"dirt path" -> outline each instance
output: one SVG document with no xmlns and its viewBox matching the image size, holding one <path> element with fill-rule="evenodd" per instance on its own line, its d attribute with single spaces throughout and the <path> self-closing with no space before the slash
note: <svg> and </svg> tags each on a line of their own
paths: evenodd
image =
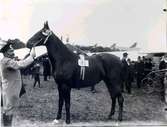
<svg viewBox="0 0 167 127">
<path fill-rule="evenodd" d="M 115 115 L 112 120 L 108 120 L 107 118 L 110 111 L 110 105 L 111 101 L 107 90 L 103 82 L 96 85 L 97 93 L 94 94 L 90 92 L 90 88 L 86 88 L 79 90 L 73 89 L 71 95 L 71 121 L 74 126 L 80 124 L 84 123 L 86 125 L 93 126 L 98 120 L 99 125 L 105 123 L 107 127 L 108 124 L 116 125 L 120 125 L 124 123 L 124 125 L 128 124 L 141 123 L 139 124 L 146 123 L 150 124 L 150 120 L 152 123 L 165 124 L 167 123 L 167 118 L 164 110 L 163 111 L 164 105 L 160 100 L 159 94 L 154 94 L 148 95 L 141 92 L 141 90 L 136 89 L 136 85 L 133 85 L 132 94 L 133 95 L 129 95 L 125 93 L 123 95 L 125 99 L 123 117 L 123 122 L 121 123 L 117 122 L 118 112 L 118 106 L 117 106 Z M 56 117 L 57 110 L 58 106 L 58 93 L 56 85 L 52 79 L 46 82 L 42 82 L 42 88 L 37 88 L 39 87 L 33 88 L 32 85 L 32 80 L 24 79 L 24 83 L 27 84 L 26 87 L 27 94 L 22 97 L 19 106 L 17 110 L 16 118 L 14 120 L 14 126 L 19 127 L 39 127 L 48 126 L 52 127 L 57 125 L 53 125 L 52 122 Z M 64 121 L 62 121 L 56 126 L 64 126 Z M 65 120 L 65 110 L 63 110 L 62 119 Z"/>
</svg>

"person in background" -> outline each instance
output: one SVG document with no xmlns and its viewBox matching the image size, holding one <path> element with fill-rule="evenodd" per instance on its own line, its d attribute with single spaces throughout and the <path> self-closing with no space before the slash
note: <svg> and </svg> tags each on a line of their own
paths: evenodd
<svg viewBox="0 0 167 127">
<path fill-rule="evenodd" d="M 128 75 L 127 84 L 127 88 L 126 88 L 129 94 L 131 94 L 131 86 L 133 79 L 133 73 L 134 69 L 133 71 L 133 66 L 131 61 L 129 57 L 127 60 L 128 66 Z"/>
<path fill-rule="evenodd" d="M 36 84 L 38 83 L 40 89 L 40 65 L 37 61 L 34 65 L 32 71 L 33 69 L 33 74 L 34 82 L 33 86 L 35 89 Z"/>
<path fill-rule="evenodd" d="M 3 53 L 4 57 L 1 59 L 0 63 L 0 67 L 1 85 L 1 93 L 2 98 L 1 102 L 2 108 L 1 107 L 2 114 L 1 118 L 3 126 L 11 127 L 12 125 L 13 116 L 19 100 L 19 97 L 22 85 L 20 70 L 20 69 L 25 67 L 31 64 L 34 60 L 35 55 L 35 51 L 36 50 L 32 49 L 29 55 L 26 59 L 22 60 L 19 60 L 19 61 L 15 59 L 14 49 L 12 47 L 13 42 L 10 40 L 6 41 L 2 40 L 0 40 L 0 52 Z"/>
<path fill-rule="evenodd" d="M 43 59 L 43 71 L 44 81 L 47 81 L 48 79 L 49 76 L 50 78 L 51 72 L 51 68 L 48 57 L 47 57 Z"/>
<path fill-rule="evenodd" d="M 151 72 L 152 70 L 153 65 L 152 62 L 151 58 L 147 58 L 146 60 L 145 58 L 144 69 L 144 74 L 145 76 Z"/>
<path fill-rule="evenodd" d="M 159 70 L 166 69 L 166 65 L 165 58 L 163 55 L 162 57 L 159 64 Z"/>
<path fill-rule="evenodd" d="M 137 82 L 137 87 L 140 88 L 141 86 L 141 82 L 144 76 L 144 62 L 142 61 L 140 56 L 139 55 L 137 60 L 136 67 L 136 74 L 137 72 L 136 76 Z"/>
<path fill-rule="evenodd" d="M 164 77 L 164 83 L 163 81 L 164 85 L 164 98 L 163 98 L 165 102 L 166 106 L 165 111 L 167 111 L 167 72 L 165 72 Z"/>
<path fill-rule="evenodd" d="M 123 81 L 122 86 L 122 92 L 124 92 L 124 86 L 125 86 L 127 91 L 128 87 L 128 65 L 127 61 L 128 53 L 123 53 L 122 64 L 123 64 L 122 71 L 122 77 Z"/>
<path fill-rule="evenodd" d="M 161 100 L 164 101 L 165 101 L 165 86 L 164 82 L 165 70 L 164 73 L 161 74 L 163 74 L 160 79 L 160 81 L 162 86 L 162 90 L 160 94 L 161 96 Z M 166 65 L 165 58 L 163 55 L 162 57 L 159 64 L 159 70 L 161 70 L 166 69 Z"/>
<path fill-rule="evenodd" d="M 136 80 L 136 70 L 135 66 L 136 62 L 135 61 L 131 61 L 131 68 L 132 72 L 131 70 L 132 74 L 132 82 L 135 82 Z"/>
<path fill-rule="evenodd" d="M 148 60 L 148 64 L 149 74 L 152 70 L 154 65 L 153 66 L 152 59 L 150 57 Z"/>
<path fill-rule="evenodd" d="M 144 56 L 143 55 L 141 59 L 144 63 L 144 65 L 146 61 L 146 57 Z"/>
</svg>

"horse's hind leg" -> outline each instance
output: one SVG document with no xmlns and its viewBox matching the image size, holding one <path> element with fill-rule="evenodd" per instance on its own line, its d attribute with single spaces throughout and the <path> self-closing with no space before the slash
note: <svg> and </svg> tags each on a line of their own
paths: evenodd
<svg viewBox="0 0 167 127">
<path fill-rule="evenodd" d="M 123 106 L 124 99 L 121 92 L 121 85 L 119 88 L 118 86 L 120 83 L 116 81 L 120 81 L 115 79 L 111 84 L 109 81 L 105 81 L 107 87 L 110 94 L 112 100 L 112 104 L 111 111 L 109 115 L 109 119 L 111 119 L 115 112 L 116 98 L 118 98 L 119 110 L 118 120 L 120 120 L 121 122 L 122 118 Z"/>
<path fill-rule="evenodd" d="M 108 117 L 110 119 L 112 119 L 112 117 L 115 113 L 116 98 L 115 97 L 111 97 L 112 101 L 112 105 L 110 113 Z"/>
<path fill-rule="evenodd" d="M 118 95 L 118 98 L 119 110 L 118 120 L 121 121 L 122 121 L 122 117 L 123 109 L 123 105 L 124 99 L 121 93 Z"/>
<path fill-rule="evenodd" d="M 114 97 L 114 93 L 113 95 L 111 85 L 109 82 L 105 81 L 105 83 L 108 89 L 110 96 L 112 100 L 111 110 L 109 115 L 108 118 L 111 119 L 112 119 L 112 117 L 115 113 L 116 97 L 115 95 Z"/>
</svg>

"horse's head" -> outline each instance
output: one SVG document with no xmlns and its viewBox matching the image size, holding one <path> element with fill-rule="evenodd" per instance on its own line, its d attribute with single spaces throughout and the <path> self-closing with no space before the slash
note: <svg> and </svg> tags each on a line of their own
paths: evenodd
<svg viewBox="0 0 167 127">
<path fill-rule="evenodd" d="M 52 32 L 49 28 L 49 26 L 47 20 L 44 24 L 44 27 L 36 33 L 28 40 L 27 45 L 28 48 L 33 48 L 31 47 L 36 46 L 45 45 L 45 44 L 47 41 L 49 37 L 52 33 Z"/>
</svg>

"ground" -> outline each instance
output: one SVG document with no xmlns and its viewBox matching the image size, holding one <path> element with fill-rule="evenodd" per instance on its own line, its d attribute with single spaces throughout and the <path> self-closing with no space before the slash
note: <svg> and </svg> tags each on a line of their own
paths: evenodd
<svg viewBox="0 0 167 127">
<path fill-rule="evenodd" d="M 164 109 L 165 104 L 161 101 L 158 93 L 148 94 L 143 93 L 142 90 L 136 88 L 136 84 L 133 84 L 132 93 L 131 95 L 125 93 L 123 94 L 125 101 L 124 103 L 123 120 L 121 123 L 117 121 L 118 113 L 118 102 L 116 108 L 116 112 L 112 120 L 108 120 L 108 115 L 110 111 L 111 103 L 110 97 L 108 92 L 103 82 L 99 82 L 96 86 L 97 93 L 92 93 L 89 88 L 80 89 L 80 90 L 73 89 L 71 95 L 71 121 L 74 126 L 82 124 L 82 126 L 87 126 L 104 125 L 109 126 L 112 124 L 113 126 L 133 124 L 137 122 L 140 124 L 146 123 L 147 124 L 153 123 L 157 124 L 163 124 L 163 125 L 167 123 L 167 118 L 164 116 L 166 115 Z M 64 126 L 65 114 L 65 110 L 63 110 L 62 120 L 59 124 L 55 125 L 52 121 L 56 118 L 56 114 L 58 109 L 58 95 L 57 86 L 53 80 L 45 81 L 42 80 L 41 84 L 42 88 L 37 88 L 39 87 L 33 88 L 33 80 L 29 78 L 24 78 L 24 82 L 26 85 L 26 89 L 27 93 L 20 99 L 19 106 L 16 112 L 16 116 L 13 123 L 15 127 L 45 127 Z"/>
</svg>

